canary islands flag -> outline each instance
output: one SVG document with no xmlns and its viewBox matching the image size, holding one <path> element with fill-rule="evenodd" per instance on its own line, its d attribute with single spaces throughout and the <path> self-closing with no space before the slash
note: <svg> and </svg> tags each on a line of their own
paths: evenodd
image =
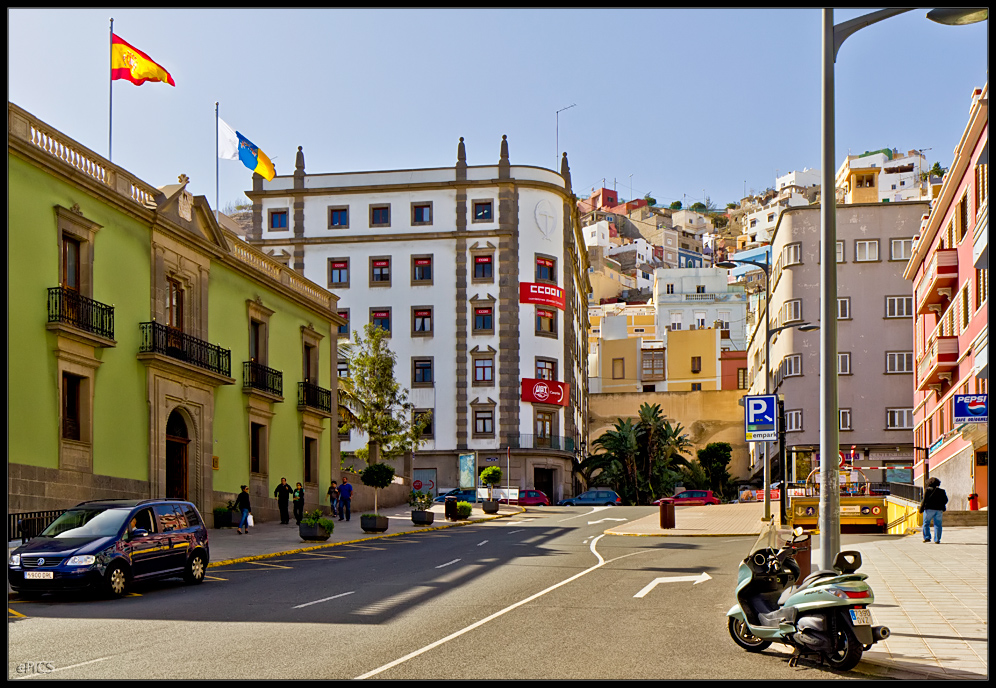
<svg viewBox="0 0 996 688">
<path fill-rule="evenodd" d="M 135 48 L 116 35 L 112 33 L 111 60 L 111 79 L 125 79 L 136 85 L 140 85 L 148 81 L 163 82 L 175 87 L 174 80 L 166 70 L 143 52 Z"/>
<path fill-rule="evenodd" d="M 245 137 L 219 118 L 218 123 L 218 157 L 222 159 L 241 160 L 245 166 L 254 172 L 258 173 L 268 181 L 272 181 L 275 175 L 275 170 L 268 156 Z"/>
</svg>

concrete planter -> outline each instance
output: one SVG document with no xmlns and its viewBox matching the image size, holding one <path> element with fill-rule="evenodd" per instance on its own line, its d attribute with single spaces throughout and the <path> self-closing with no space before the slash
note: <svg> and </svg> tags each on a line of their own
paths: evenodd
<svg viewBox="0 0 996 688">
<path fill-rule="evenodd" d="M 484 513 L 489 514 L 494 514 L 498 513 L 499 509 L 499 504 L 498 500 L 484 500 L 481 502 Z"/>
<path fill-rule="evenodd" d="M 433 524 L 434 518 L 434 513 L 430 511 L 413 510 L 411 513 L 412 517 L 412 521 L 414 525 L 428 526 Z"/>
<path fill-rule="evenodd" d="M 386 517 L 375 515 L 363 515 L 361 518 L 361 528 L 364 532 L 371 533 L 375 533 L 386 532 L 388 529 L 388 518 Z"/>
</svg>

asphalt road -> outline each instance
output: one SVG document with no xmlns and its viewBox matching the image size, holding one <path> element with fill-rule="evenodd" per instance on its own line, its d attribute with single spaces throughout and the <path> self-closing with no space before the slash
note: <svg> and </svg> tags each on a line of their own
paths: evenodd
<svg viewBox="0 0 996 688">
<path fill-rule="evenodd" d="M 810 663 L 788 668 L 788 653 L 774 648 L 757 655 L 741 651 L 728 636 L 725 616 L 733 601 L 737 565 L 755 538 L 666 538 L 605 536 L 602 531 L 613 524 L 649 514 L 648 507 L 540 507 L 520 517 L 211 569 L 204 585 L 189 587 L 176 580 L 137 586 L 132 595 L 119 600 L 44 598 L 38 601 L 10 600 L 8 632 L 9 678 L 136 679 L 353 679 L 829 679 L 841 677 Z M 39 667 L 25 672 L 28 661 Z"/>
</svg>

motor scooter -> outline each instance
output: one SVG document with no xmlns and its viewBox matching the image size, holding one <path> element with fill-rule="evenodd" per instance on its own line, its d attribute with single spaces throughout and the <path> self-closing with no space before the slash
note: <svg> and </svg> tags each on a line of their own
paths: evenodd
<svg viewBox="0 0 996 688">
<path fill-rule="evenodd" d="M 860 660 L 863 652 L 891 634 L 886 626 L 873 626 L 869 606 L 875 599 L 866 581 L 867 575 L 855 572 L 862 564 L 860 552 L 843 550 L 835 557 L 832 570 L 817 570 L 799 583 L 800 570 L 794 556 L 798 550 L 796 543 L 803 534 L 803 528 L 793 529 L 791 539 L 780 546 L 777 528 L 772 523 L 761 535 L 739 567 L 736 592 L 737 602 L 728 612 L 728 627 L 732 638 L 740 647 L 750 652 L 761 652 L 775 642 L 792 647 L 795 651 L 788 664 L 794 667 L 803 656 L 815 656 L 827 662 L 831 668 L 842 671 L 851 670 Z"/>
</svg>

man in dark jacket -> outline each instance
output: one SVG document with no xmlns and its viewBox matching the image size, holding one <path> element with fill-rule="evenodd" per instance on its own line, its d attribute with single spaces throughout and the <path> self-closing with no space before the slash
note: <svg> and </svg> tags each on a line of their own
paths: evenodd
<svg viewBox="0 0 996 688">
<path fill-rule="evenodd" d="M 280 512 L 281 524 L 289 524 L 289 501 L 292 490 L 291 486 L 287 483 L 286 478 L 281 478 L 281 482 L 276 488 L 274 492 L 274 497 L 278 500 L 278 504 Z"/>
<path fill-rule="evenodd" d="M 942 529 L 942 514 L 946 509 L 947 497 L 945 491 L 940 488 L 940 480 L 935 477 L 929 479 L 919 511 L 923 514 L 923 542 L 930 542 L 931 538 L 930 522 L 935 524 L 934 536 L 934 543 L 939 544 L 941 539 Z"/>
</svg>

